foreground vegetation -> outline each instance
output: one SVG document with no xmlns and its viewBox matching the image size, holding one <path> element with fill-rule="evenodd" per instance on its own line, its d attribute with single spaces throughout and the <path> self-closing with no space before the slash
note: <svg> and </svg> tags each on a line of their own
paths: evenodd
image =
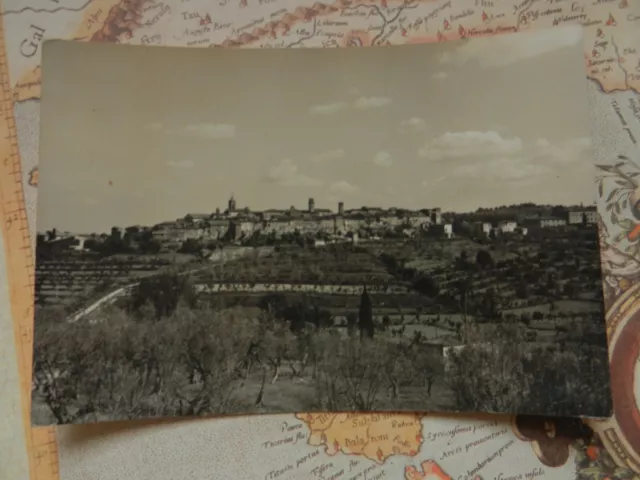
<svg viewBox="0 0 640 480">
<path fill-rule="evenodd" d="M 487 322 L 474 327 L 463 324 L 457 328 L 458 341 L 463 347 L 445 349 L 429 342 L 417 331 L 411 336 L 396 335 L 388 323 L 374 321 L 375 306 L 366 290 L 361 295 L 357 312 L 342 326 L 336 327 L 331 312 L 313 302 L 312 296 L 297 302 L 285 296 L 265 295 L 256 307 L 215 305 L 208 297 L 199 296 L 187 276 L 165 274 L 144 279 L 127 302 L 100 312 L 93 318 L 70 323 L 65 320 L 66 311 L 58 309 L 40 309 L 35 330 L 34 422 L 72 423 L 157 416 L 334 410 L 477 410 L 569 414 L 583 412 L 608 414 L 606 350 L 602 345 L 573 341 L 543 344 L 529 341 L 520 321 Z"/>
<path fill-rule="evenodd" d="M 401 407 L 401 388 L 417 387 L 428 391 L 441 366 L 438 357 L 410 341 L 393 342 L 388 338 L 360 339 L 359 335 L 345 336 L 335 329 L 318 327 L 309 324 L 293 332 L 290 325 L 263 311 L 235 308 L 221 312 L 180 306 L 170 315 L 149 321 L 140 319 L 121 310 L 110 310 L 97 324 L 44 321 L 37 328 L 34 397 L 45 403 L 57 423 L 61 423 L 171 415 L 197 415 L 211 413 L 290 411 L 329 409 L 369 410 L 382 405 Z"/>
</svg>

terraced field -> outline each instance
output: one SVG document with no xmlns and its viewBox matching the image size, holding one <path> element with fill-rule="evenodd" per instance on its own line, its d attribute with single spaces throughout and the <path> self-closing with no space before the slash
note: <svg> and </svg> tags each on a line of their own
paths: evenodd
<svg viewBox="0 0 640 480">
<path fill-rule="evenodd" d="M 366 251 L 347 250 L 342 246 L 329 246 L 331 247 L 305 249 L 293 247 L 280 249 L 262 257 L 250 256 L 236 260 L 223 266 L 219 265 L 206 272 L 198 273 L 196 283 L 260 283 L 335 285 L 390 285 L 399 283 L 386 269 L 384 265 L 373 255 Z"/>
<path fill-rule="evenodd" d="M 152 275 L 176 263 L 172 259 L 140 255 L 134 256 L 101 258 L 85 254 L 83 255 L 67 255 L 63 258 L 52 260 L 38 260 L 36 266 L 36 304 L 40 306 L 63 305 L 68 305 L 80 298 L 105 292 L 145 276 Z"/>
</svg>

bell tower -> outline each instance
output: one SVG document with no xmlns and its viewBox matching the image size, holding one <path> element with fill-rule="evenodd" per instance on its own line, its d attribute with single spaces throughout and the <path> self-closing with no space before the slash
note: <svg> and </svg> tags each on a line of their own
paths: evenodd
<svg viewBox="0 0 640 480">
<path fill-rule="evenodd" d="M 313 198 L 309 198 L 308 203 L 308 212 L 310 213 L 314 213 L 315 207 L 315 203 Z"/>
<path fill-rule="evenodd" d="M 233 194 L 232 194 L 228 202 L 228 212 L 231 213 L 235 212 L 236 208 L 236 202 Z"/>
</svg>

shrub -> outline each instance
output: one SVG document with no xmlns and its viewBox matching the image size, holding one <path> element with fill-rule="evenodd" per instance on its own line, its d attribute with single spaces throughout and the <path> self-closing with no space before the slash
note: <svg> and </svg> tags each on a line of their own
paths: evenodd
<svg viewBox="0 0 640 480">
<path fill-rule="evenodd" d="M 169 316 L 160 319 L 151 327 L 117 308 L 103 313 L 101 321 L 94 324 L 83 322 L 70 323 L 41 320 L 35 334 L 34 387 L 37 393 L 44 401 L 58 423 L 93 421 L 101 419 L 131 419 L 146 415 L 196 415 L 213 412 L 226 412 L 232 408 L 231 396 L 238 385 L 238 366 L 251 345 L 260 336 L 257 320 L 228 312 L 216 313 L 207 309 L 192 310 L 179 307 Z"/>
<path fill-rule="evenodd" d="M 194 307 L 197 299 L 195 290 L 190 280 L 187 276 L 173 273 L 165 273 L 155 276 L 143 278 L 135 288 L 130 301 L 130 307 L 132 311 L 140 315 L 144 319 L 148 319 L 145 314 L 149 308 L 153 310 L 153 314 L 156 320 L 171 315 L 176 309 L 181 301 L 190 307 Z"/>
<path fill-rule="evenodd" d="M 504 327 L 487 333 L 485 338 L 479 338 L 478 342 L 450 352 L 446 359 L 447 381 L 453 392 L 456 409 L 470 411 L 478 410 L 527 414 L 539 414 L 550 411 L 557 415 L 574 416 L 581 411 L 601 412 L 603 416 L 608 414 L 611 401 L 608 391 L 609 380 L 606 359 L 601 347 L 586 348 L 575 344 L 550 345 L 544 348 L 527 346 L 524 329 L 516 330 L 515 326 Z M 490 342 L 482 343 L 491 338 Z"/>
</svg>

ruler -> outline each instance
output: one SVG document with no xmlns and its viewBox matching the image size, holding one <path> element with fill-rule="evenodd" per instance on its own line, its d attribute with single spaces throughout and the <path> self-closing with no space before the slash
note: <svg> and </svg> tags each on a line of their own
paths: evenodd
<svg viewBox="0 0 640 480">
<path fill-rule="evenodd" d="M 0 14 L 0 200 L 2 207 L 0 211 L 9 289 L 11 313 L 14 325 L 15 340 L 20 378 L 21 402 L 30 474 L 32 480 L 59 480 L 58 456 L 55 427 L 32 428 L 30 419 L 31 401 L 31 383 L 33 363 L 32 351 L 33 347 L 33 326 L 35 277 L 34 260 L 22 184 L 22 171 L 14 113 L 14 105 L 6 53 L 3 23 L 4 19 Z"/>
</svg>

